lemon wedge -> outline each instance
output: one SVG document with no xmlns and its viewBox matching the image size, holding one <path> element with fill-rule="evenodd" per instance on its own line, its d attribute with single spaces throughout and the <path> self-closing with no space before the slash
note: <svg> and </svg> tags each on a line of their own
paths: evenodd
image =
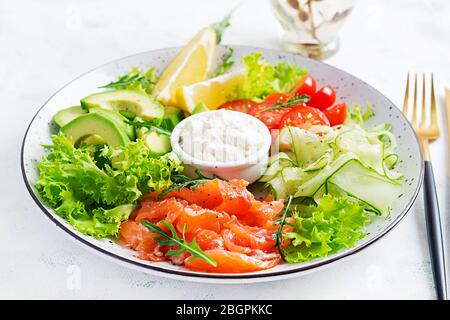
<svg viewBox="0 0 450 320">
<path fill-rule="evenodd" d="M 210 72 L 213 64 L 216 42 L 216 33 L 210 26 L 199 31 L 194 37 L 178 54 L 171 62 L 162 74 L 155 86 L 154 93 L 157 99 L 164 104 L 168 105 L 177 106 L 177 89 L 183 85 L 188 85 L 205 80 Z"/>
<path fill-rule="evenodd" d="M 203 103 L 210 110 L 214 110 L 227 101 L 227 99 L 237 86 L 241 86 L 245 80 L 245 73 L 244 69 L 239 71 L 236 71 L 187 86 L 181 86 L 178 90 L 178 105 L 186 111 L 192 113 L 194 109 L 198 104 Z"/>
</svg>

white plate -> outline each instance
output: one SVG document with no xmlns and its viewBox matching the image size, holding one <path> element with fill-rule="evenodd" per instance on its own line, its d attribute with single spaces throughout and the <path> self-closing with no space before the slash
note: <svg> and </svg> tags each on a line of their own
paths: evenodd
<svg viewBox="0 0 450 320">
<path fill-rule="evenodd" d="M 51 125 L 53 115 L 59 110 L 79 103 L 80 98 L 100 90 L 98 87 L 107 83 L 128 71 L 134 66 L 144 70 L 154 65 L 160 73 L 180 48 L 170 48 L 141 53 L 111 62 L 86 73 L 72 81 L 51 97 L 37 113 L 31 122 L 23 140 L 22 151 L 22 168 L 24 180 L 31 195 L 40 208 L 56 226 L 68 236 L 97 254 L 109 258 L 113 261 L 149 273 L 174 278 L 194 281 L 218 283 L 243 283 L 274 280 L 302 274 L 323 267 L 361 251 L 393 229 L 410 209 L 419 191 L 423 173 L 423 161 L 417 138 L 409 123 L 398 108 L 382 94 L 366 83 L 345 72 L 318 61 L 278 51 L 242 46 L 233 46 L 235 60 L 239 61 L 241 56 L 246 55 L 256 50 L 260 50 L 268 61 L 274 62 L 284 60 L 306 67 L 317 80 L 319 86 L 330 84 L 336 89 L 338 101 L 364 104 L 369 100 L 374 106 L 374 116 L 369 119 L 367 124 L 369 127 L 386 121 L 393 125 L 393 132 L 398 140 L 399 163 L 396 168 L 405 175 L 404 192 L 395 202 L 389 220 L 384 217 L 374 219 L 368 227 L 369 234 L 358 242 L 356 246 L 321 259 L 317 259 L 303 264 L 282 264 L 268 270 L 242 274 L 215 274 L 195 272 L 164 262 L 151 262 L 138 259 L 134 251 L 121 247 L 109 239 L 98 240 L 80 233 L 70 226 L 51 209 L 45 206 L 36 195 L 33 186 L 37 178 L 36 163 L 45 154 L 41 144 L 51 144 Z M 228 46 L 218 46 L 217 63 L 222 53 L 226 52 Z M 236 69 L 241 66 L 237 62 Z"/>
</svg>

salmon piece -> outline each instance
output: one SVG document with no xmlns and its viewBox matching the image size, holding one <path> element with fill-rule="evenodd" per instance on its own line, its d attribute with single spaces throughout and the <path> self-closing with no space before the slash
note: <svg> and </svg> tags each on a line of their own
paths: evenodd
<svg viewBox="0 0 450 320">
<path fill-rule="evenodd" d="M 157 261 L 161 261 L 165 260 L 163 255 L 158 256 L 158 250 L 156 250 L 159 246 L 153 239 L 158 235 L 153 233 L 149 233 L 147 229 L 141 224 L 131 220 L 129 220 L 121 224 L 120 229 L 120 235 L 119 242 L 124 245 L 128 247 L 132 248 L 138 252 L 138 257 L 145 260 Z"/>
<path fill-rule="evenodd" d="M 153 200 L 141 202 L 141 208 L 137 212 L 136 216 L 135 221 L 139 223 L 144 219 L 152 223 L 156 223 L 163 220 L 169 223 L 173 223 L 178 217 L 184 209 L 188 202 L 178 200 L 175 198 L 169 198 L 159 201 Z"/>
<path fill-rule="evenodd" d="M 221 204 L 216 207 L 215 206 L 215 210 L 225 212 L 239 216 L 240 215 L 246 214 L 251 207 L 254 197 L 246 188 L 248 184 L 245 180 L 234 179 L 227 182 L 225 181 L 219 181 L 220 188 L 222 193 L 222 200 Z"/>
<path fill-rule="evenodd" d="M 217 268 L 200 259 L 196 258 L 197 259 L 187 258 L 185 261 L 185 265 L 189 270 L 204 272 L 227 273 L 240 273 L 257 271 L 271 268 L 280 263 L 280 259 L 276 259 L 263 261 L 256 258 L 250 257 L 244 254 L 222 250 L 216 250 L 207 250 L 204 252 L 217 263 Z"/>
<path fill-rule="evenodd" d="M 136 248 L 144 238 L 148 231 L 144 226 L 131 220 L 129 220 L 122 223 L 120 227 L 120 234 L 119 243 L 131 248 L 136 249 Z"/>
<path fill-rule="evenodd" d="M 237 273 L 257 271 L 273 267 L 282 261 L 275 247 L 276 239 L 272 239 L 273 232 L 278 228 L 274 223 L 283 209 L 283 203 L 279 201 L 257 201 L 247 189 L 248 182 L 236 179 L 228 181 L 213 179 L 201 185 L 194 190 L 188 188 L 172 191 L 159 200 L 157 192 L 150 193 L 141 199 L 141 207 L 130 220 L 122 224 L 120 232 L 120 239 L 123 244 L 136 250 L 140 259 L 155 261 L 169 261 L 177 265 L 185 265 L 190 270 L 221 273 Z M 217 263 L 217 267 L 213 267 L 201 259 L 191 257 L 186 251 L 178 255 L 166 255 L 171 250 L 178 250 L 178 246 L 162 246 L 154 239 L 160 236 L 151 232 L 141 224 L 142 220 L 155 224 L 168 233 L 168 228 L 161 223 L 165 221 L 174 226 L 180 238 L 184 237 L 189 242 L 196 241 L 199 247 Z M 282 245 L 287 245 L 289 240 L 285 240 Z M 290 227 L 285 226 L 284 230 Z"/>
<path fill-rule="evenodd" d="M 187 188 L 183 188 L 180 190 L 175 190 L 171 192 L 164 196 L 164 198 L 173 197 L 181 198 L 185 200 L 191 204 L 195 204 L 208 209 L 212 209 L 217 206 L 223 201 L 222 196 L 221 186 L 219 184 L 220 180 L 214 179 L 202 184 L 194 190 Z"/>
<path fill-rule="evenodd" d="M 160 249 L 160 245 L 153 239 L 156 237 L 161 237 L 157 234 L 148 232 L 143 239 L 136 248 L 136 250 L 140 259 L 153 261 L 157 262 L 166 260 L 163 253 Z"/>
<path fill-rule="evenodd" d="M 217 233 L 211 230 L 200 230 L 195 236 L 195 238 L 197 243 L 202 250 L 224 249 L 224 239 Z"/>
<path fill-rule="evenodd" d="M 268 202 L 264 201 L 253 201 L 249 210 L 246 215 L 239 215 L 238 218 L 240 222 L 246 225 L 263 227 L 268 229 L 275 230 L 277 228 L 274 224 L 278 217 L 282 212 L 284 205 L 282 201 L 272 201 Z"/>
<path fill-rule="evenodd" d="M 229 220 L 229 215 L 212 210 L 203 208 L 194 204 L 186 206 L 177 219 L 176 228 L 178 232 L 182 233 L 184 225 L 186 224 L 186 228 L 185 233 L 187 235 L 196 233 L 201 230 L 211 230 L 217 233 L 221 230 L 222 226 L 225 222 Z"/>
<path fill-rule="evenodd" d="M 251 255 L 252 253 L 252 249 L 248 247 L 238 244 L 238 243 L 235 238 L 235 234 L 230 230 L 228 229 L 226 229 L 221 232 L 224 244 L 226 248 L 226 249 L 232 252 L 236 252 L 244 254 Z"/>
<path fill-rule="evenodd" d="M 194 190 L 187 188 L 183 188 L 180 190 L 175 190 L 162 197 L 165 198 L 175 197 L 185 200 L 190 204 L 195 204 L 207 209 L 213 209 L 217 211 L 224 212 L 231 214 L 241 214 L 246 212 L 251 207 L 251 203 L 254 199 L 253 195 L 246 189 L 248 183 L 244 180 L 233 179 L 229 181 L 225 181 L 217 179 L 214 179 L 202 184 Z M 153 192 L 152 194 L 146 196 L 146 198 L 157 198 Z"/>
<path fill-rule="evenodd" d="M 225 242 L 226 248 L 233 252 L 231 245 L 228 249 L 227 245 L 231 242 L 235 245 L 252 249 L 256 249 L 264 251 L 274 251 L 275 249 L 276 239 L 272 239 L 273 230 L 266 229 L 261 227 L 242 225 L 239 221 L 235 220 L 231 220 L 223 226 L 228 229 L 227 236 L 227 240 L 231 240 Z M 225 240 L 224 230 L 222 234 Z"/>
</svg>

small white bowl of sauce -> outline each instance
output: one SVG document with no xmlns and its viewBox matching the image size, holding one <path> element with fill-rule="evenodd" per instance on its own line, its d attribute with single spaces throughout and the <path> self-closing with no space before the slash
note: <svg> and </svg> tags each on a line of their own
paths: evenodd
<svg viewBox="0 0 450 320">
<path fill-rule="evenodd" d="M 208 177 L 218 176 L 225 179 L 243 179 L 250 183 L 255 182 L 264 172 L 267 167 L 271 142 L 271 136 L 267 127 L 258 119 L 245 113 L 228 110 L 214 110 L 200 113 L 190 116 L 179 123 L 172 132 L 171 139 L 172 149 L 180 158 L 185 168 L 184 172 L 188 177 L 197 178 L 196 169 Z"/>
</svg>

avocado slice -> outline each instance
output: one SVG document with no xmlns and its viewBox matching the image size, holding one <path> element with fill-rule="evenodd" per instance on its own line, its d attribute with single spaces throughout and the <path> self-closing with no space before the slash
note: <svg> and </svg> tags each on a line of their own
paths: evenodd
<svg viewBox="0 0 450 320">
<path fill-rule="evenodd" d="M 126 145 L 130 140 L 127 135 L 113 120 L 98 113 L 90 113 L 79 116 L 62 127 L 61 131 L 77 146 L 82 139 L 92 135 L 97 135 L 103 138 L 107 144 L 115 148 Z"/>
<path fill-rule="evenodd" d="M 56 124 L 60 127 L 62 127 L 80 115 L 87 113 L 81 106 L 74 106 L 72 107 L 66 108 L 61 110 L 56 113 L 53 119 Z"/>
<path fill-rule="evenodd" d="M 165 108 L 164 115 L 162 119 L 161 124 L 160 126 L 166 129 L 167 130 L 172 131 L 176 125 L 184 119 L 184 111 L 181 109 L 175 107 L 167 106 Z"/>
<path fill-rule="evenodd" d="M 147 94 L 133 90 L 125 90 L 108 91 L 87 96 L 80 101 L 83 108 L 88 109 L 96 108 L 113 109 L 119 111 L 127 111 L 133 113 L 137 116 L 149 120 L 156 118 L 162 118 L 164 111 L 164 107 L 153 97 Z"/>
<path fill-rule="evenodd" d="M 80 146 L 85 145 L 102 145 L 106 144 L 106 141 L 101 136 L 94 134 L 92 135 L 86 136 L 86 137 L 81 139 L 79 143 Z"/>
<path fill-rule="evenodd" d="M 146 145 L 150 151 L 151 156 L 157 157 L 166 154 L 172 150 L 169 136 L 152 131 L 147 128 L 140 128 L 137 133 L 137 137 L 144 140 Z"/>
<path fill-rule="evenodd" d="M 192 112 L 192 115 L 195 114 L 207 111 L 209 111 L 208 107 L 203 103 L 198 103 L 194 108 Z"/>
<path fill-rule="evenodd" d="M 118 125 L 120 129 L 127 133 L 128 137 L 132 140 L 136 139 L 135 138 L 135 131 L 134 127 L 124 122 L 125 118 L 118 112 L 114 110 L 111 110 L 99 108 L 92 108 L 91 110 L 90 108 L 90 113 L 97 113 L 102 115 L 112 120 Z"/>
</svg>

